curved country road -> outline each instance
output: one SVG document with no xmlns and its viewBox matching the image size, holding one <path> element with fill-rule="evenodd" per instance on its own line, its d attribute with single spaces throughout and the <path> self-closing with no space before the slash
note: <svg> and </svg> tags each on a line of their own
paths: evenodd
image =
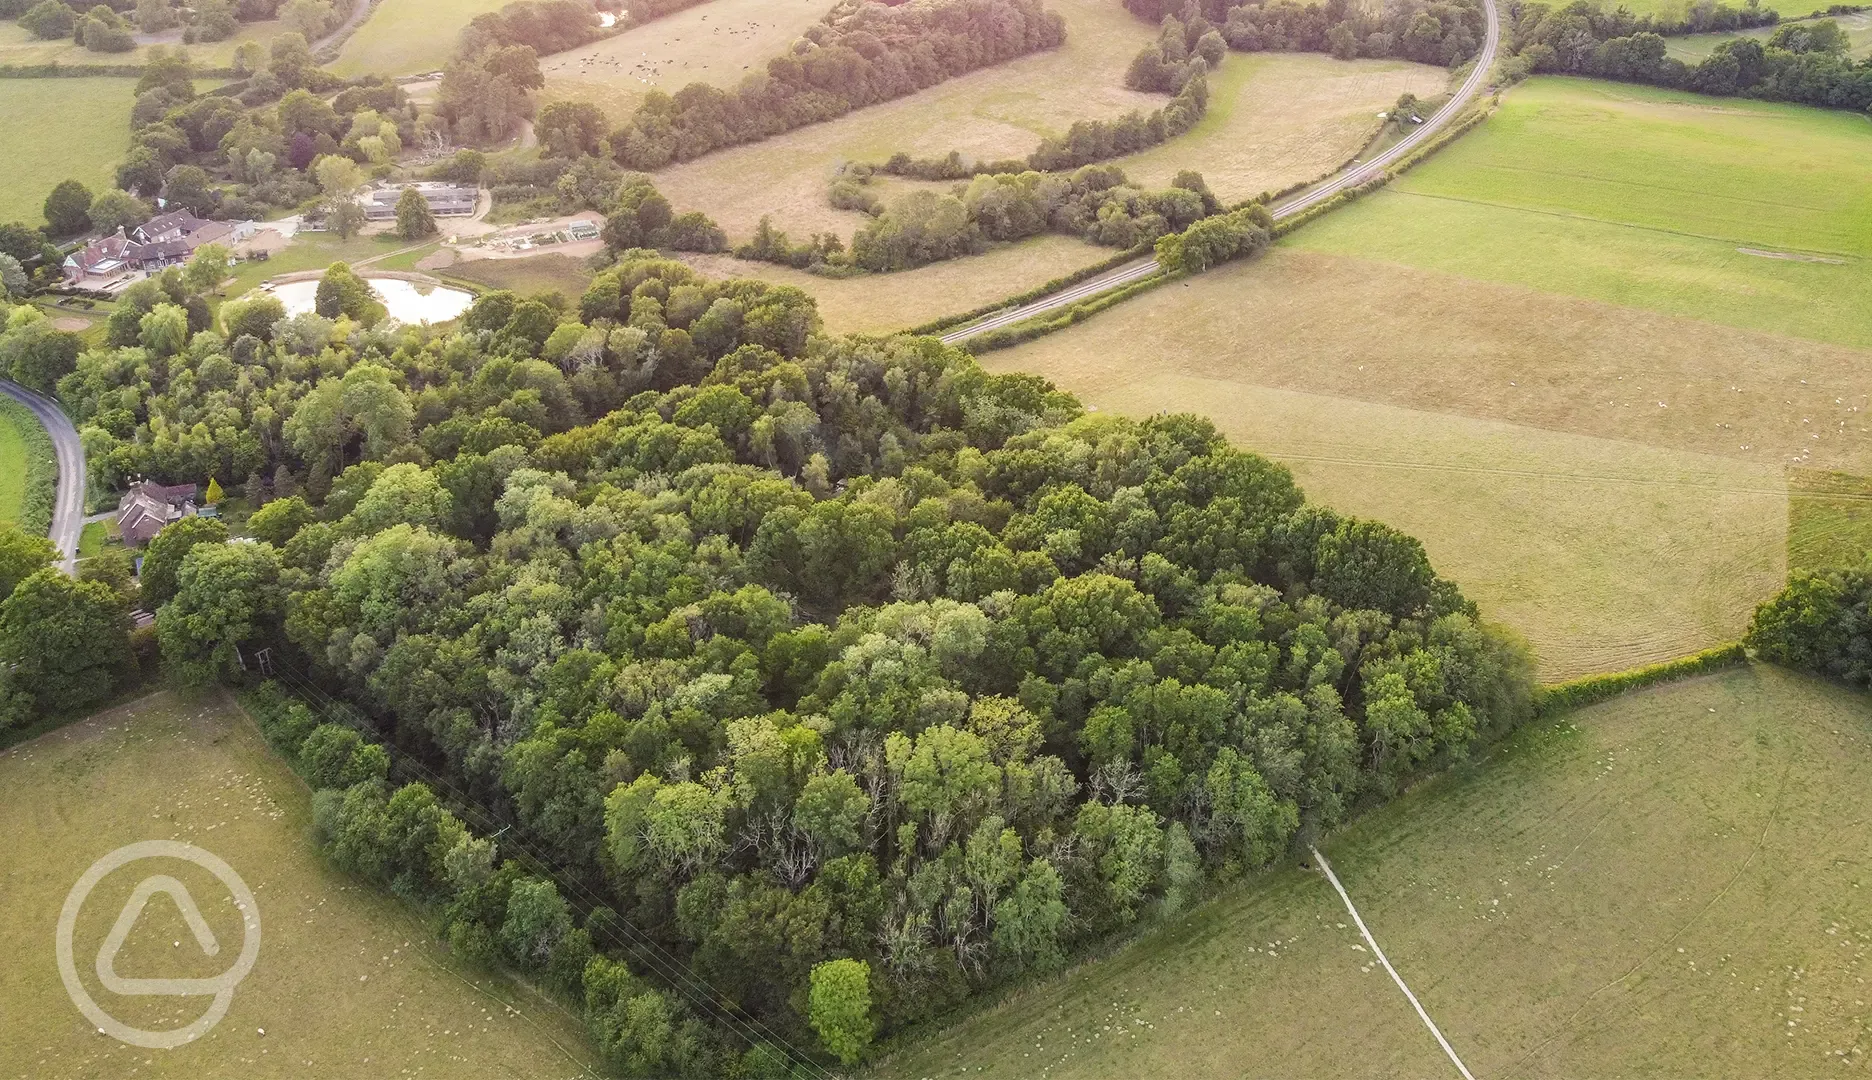
<svg viewBox="0 0 1872 1080">
<path fill-rule="evenodd" d="M 8 380 L 0 379 L 0 392 L 19 401 L 32 411 L 49 433 L 55 450 L 58 472 L 54 510 L 51 523 L 50 536 L 60 553 L 60 566 L 69 573 L 73 571 L 80 535 L 84 520 L 84 494 L 86 486 L 86 469 L 85 456 L 75 427 L 59 405 L 46 397 Z"/>
<path fill-rule="evenodd" d="M 1271 208 L 1275 221 L 1294 216 L 1344 191 L 1371 180 L 1441 131 L 1482 89 L 1495 62 L 1500 40 L 1500 25 L 1495 0 L 1483 0 L 1486 19 L 1485 38 L 1473 68 L 1448 103 L 1405 138 L 1372 159 L 1352 165 L 1329 180 Z M 1154 258 L 1148 256 L 1029 303 L 991 315 L 940 337 L 946 343 L 958 342 L 986 332 L 1018 323 L 1043 313 L 1153 275 L 1161 269 Z"/>
</svg>

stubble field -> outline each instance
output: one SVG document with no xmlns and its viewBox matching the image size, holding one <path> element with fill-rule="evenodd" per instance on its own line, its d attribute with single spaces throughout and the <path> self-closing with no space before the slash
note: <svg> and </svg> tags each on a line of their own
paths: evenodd
<svg viewBox="0 0 1872 1080">
<path fill-rule="evenodd" d="M 983 359 L 993 369 L 1043 373 L 1094 405 L 1130 413 L 1202 411 L 1239 442 L 1290 464 L 1311 493 L 1339 509 L 1384 520 L 1423 539 L 1437 567 L 1536 646 L 1544 678 L 1561 678 L 1660 660 L 1736 637 L 1753 608 L 1783 581 L 1788 559 L 1787 467 L 1872 473 L 1863 307 L 1853 308 L 1864 262 L 1808 263 L 1724 255 L 1747 243 L 1840 251 L 1858 243 L 1864 187 L 1844 183 L 1855 159 L 1872 164 L 1872 142 L 1857 150 L 1833 138 L 1853 120 L 1761 105 L 1618 98 L 1630 87 L 1542 79 L 1511 92 L 1498 115 L 1395 186 L 1300 230 L 1259 261 L 1227 267 L 1141 296 L 1074 328 Z M 1745 135 L 1750 152 L 1736 169 L 1759 185 L 1747 196 L 1706 159 Z M 1465 187 L 1503 205 L 1462 202 L 1430 193 Z M 1730 302 L 1770 289 L 1799 300 L 1782 304 Z M 1669 157 L 1701 146 L 1707 158 L 1674 166 Z M 1509 143 L 1528 147 L 1525 167 L 1511 166 Z M 1677 230 L 1735 233 L 1719 243 Z M 1836 288 L 1796 276 L 1837 273 Z M 1681 261 L 1656 260 L 1659 248 L 1684 252 Z"/>
<path fill-rule="evenodd" d="M 8 901 L 0 911 L 0 996 L 9 1006 L 0 1034 L 0 1077 L 296 1077 L 317 1076 L 592 1077 L 578 1025 L 556 1007 L 503 981 L 460 968 L 401 902 L 324 868 L 309 842 L 310 798 L 304 787 L 269 751 L 248 719 L 224 696 L 188 701 L 161 693 L 0 753 L 0 818 L 9 824 L 0 846 L 0 886 Z M 261 946 L 252 972 L 236 987 L 226 1019 L 195 1042 L 167 1052 L 137 1049 L 97 1034 L 68 998 L 54 961 L 53 936 L 68 891 L 93 861 L 125 844 L 152 839 L 184 840 L 224 859 L 253 891 L 260 912 Z M 127 978 L 210 978 L 226 970 L 243 937 L 242 921 L 227 887 L 193 863 L 163 858 L 125 868 L 104 877 L 83 906 L 74 936 L 75 965 L 98 1004 L 125 1023 L 157 1030 L 174 1029 L 204 1013 L 205 998 L 127 997 L 106 993 L 90 975 L 92 962 L 135 885 L 148 873 L 170 874 L 187 887 L 222 952 L 205 957 L 173 900 L 156 895 L 126 937 L 115 968 Z"/>
<path fill-rule="evenodd" d="M 1522 733 L 1484 761 L 1432 781 L 1332 838 L 1323 849 L 1382 947 L 1476 1076 L 1533 1078 L 1630 1075 L 1666 1077 L 1837 1075 L 1872 1052 L 1865 980 L 1872 941 L 1872 837 L 1853 826 L 1872 806 L 1859 776 L 1872 741 L 1872 708 L 1863 697 L 1772 668 L 1748 668 L 1619 698 Z M 1360 939 L 1327 883 L 1313 872 L 1291 869 L 1258 876 L 1107 958 L 1086 964 L 901 1052 L 878 1071 L 889 1077 L 1309 1077 L 1452 1075 L 1451 1067 Z"/>
</svg>

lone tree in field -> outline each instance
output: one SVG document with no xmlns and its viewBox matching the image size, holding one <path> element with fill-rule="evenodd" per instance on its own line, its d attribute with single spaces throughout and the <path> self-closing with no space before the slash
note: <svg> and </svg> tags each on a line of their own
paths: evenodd
<svg viewBox="0 0 1872 1080">
<path fill-rule="evenodd" d="M 847 1066 L 857 1062 L 875 1034 L 875 1022 L 872 1014 L 868 964 L 864 961 L 846 958 L 818 963 L 810 972 L 810 1021 L 826 1047 Z"/>
<path fill-rule="evenodd" d="M 414 188 L 405 188 L 398 202 L 396 212 L 398 236 L 406 240 L 415 240 L 436 234 L 438 230 L 437 224 L 425 198 Z"/>
</svg>

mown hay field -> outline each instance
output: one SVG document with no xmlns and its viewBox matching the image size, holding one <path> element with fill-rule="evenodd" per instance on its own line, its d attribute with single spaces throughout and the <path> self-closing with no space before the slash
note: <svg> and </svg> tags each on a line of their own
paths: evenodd
<svg viewBox="0 0 1872 1080">
<path fill-rule="evenodd" d="M 0 168 L 0 221 L 20 221 L 35 227 L 44 225 L 43 203 L 54 187 L 64 179 L 78 179 L 96 193 L 114 183 L 115 167 L 127 149 L 135 80 L 103 77 L 39 79 L 0 79 L 0 125 L 4 125 L 5 166 Z"/>
<path fill-rule="evenodd" d="M 1381 192 L 1294 235 L 1296 247 L 1342 253 L 1645 308 L 1731 326 L 1872 348 L 1872 206 L 1872 116 L 1805 107 L 1711 98 L 1622 84 L 1546 77 L 1515 88 L 1490 121 Z"/>
<path fill-rule="evenodd" d="M 730 89 L 751 73 L 765 72 L 768 59 L 785 54 L 791 44 L 831 9 L 833 0 L 713 0 L 634 27 L 590 45 L 542 58 L 541 67 L 547 83 L 542 100 L 585 100 L 604 109 L 616 123 L 626 118 L 652 88 L 672 94 L 696 81 Z"/>
<path fill-rule="evenodd" d="M 1339 509 L 1384 520 L 1423 539 L 1438 568 L 1535 645 L 1544 677 L 1561 678 L 1666 659 L 1736 637 L 1755 605 L 1779 587 L 1789 562 L 1789 515 L 1833 504 L 1789 503 L 1788 468 L 1872 473 L 1872 397 L 1863 375 L 1872 353 L 1854 344 L 1855 326 L 1872 333 L 1850 289 L 1866 279 L 1861 262 L 1816 263 L 1724 256 L 1739 245 L 1682 234 L 1745 226 L 1756 244 L 1845 250 L 1869 224 L 1852 213 L 1865 190 L 1842 182 L 1855 152 L 1833 138 L 1845 117 L 1745 103 L 1720 105 L 1577 81 L 1538 80 L 1509 94 L 1499 114 L 1395 186 L 1299 230 L 1266 256 L 1157 289 L 1061 333 L 984 357 L 992 369 L 1037 371 L 1100 407 L 1138 414 L 1167 409 L 1203 412 L 1242 444 L 1288 463 L 1313 495 Z M 1705 281 L 1739 296 L 1777 288 L 1779 331 L 1738 328 L 1740 306 L 1692 305 Z M 1756 178 L 1758 199 L 1715 175 L 1708 145 L 1747 147 L 1735 169 Z M 1703 170 L 1676 171 L 1626 142 L 1705 152 Z M 1427 193 L 1467 187 L 1502 204 L 1485 206 Z M 1794 274 L 1840 273 L 1845 293 Z M 1525 169 L 1499 148 L 1506 138 L 1528 148 Z M 1617 268 L 1658 286 L 1621 291 Z M 1828 172 L 1839 191 L 1811 179 Z"/>
<path fill-rule="evenodd" d="M 1851 826 L 1872 810 L 1861 776 L 1872 747 L 1872 704 L 1866 697 L 1771 668 L 1753 667 L 1628 695 L 1526 731 L 1486 758 L 1425 785 L 1333 837 L 1322 847 L 1379 943 L 1475 1076 L 1832 1076 L 1872 1054 L 1866 981 L 1872 944 L 1872 833 Z M 1233 1077 L 1446 1076 L 1454 1071 L 1361 940 L 1329 885 L 1313 871 L 1285 869 L 1251 879 L 1112 955 L 1026 989 L 1004 1003 L 906 1048 L 878 1071 L 890 1077 Z"/>
<path fill-rule="evenodd" d="M 369 74 L 404 75 L 440 71 L 455 53 L 460 32 L 475 16 L 502 8 L 505 0 L 381 0 L 362 25 L 346 40 L 337 60 L 328 66 L 335 73 L 348 77 Z"/>
<path fill-rule="evenodd" d="M 0 998 L 9 1006 L 0 1033 L 0 1075 L 41 1077 L 297 1077 L 316 1076 L 593 1077 L 578 1024 L 533 993 L 456 965 L 415 915 L 396 900 L 324 867 L 312 848 L 310 798 L 303 784 L 270 753 L 250 721 L 223 695 L 189 701 L 164 692 L 0 753 L 0 818 L 9 824 L 0 846 L 0 948 L 11 960 L 0 968 Z M 55 929 L 69 890 L 94 860 L 130 842 L 170 839 L 194 844 L 225 860 L 253 891 L 259 909 L 261 941 L 255 966 L 236 988 L 226 1018 L 201 1038 L 175 1050 L 140 1050 L 99 1035 L 68 998 L 54 960 Z M 73 937 L 76 968 L 100 1006 L 125 1023 L 157 1031 L 177 1028 L 205 1012 L 206 998 L 126 997 L 105 992 L 92 975 L 92 962 L 137 883 L 150 874 L 170 874 L 188 888 L 221 949 L 216 958 L 204 955 L 172 899 L 155 896 L 126 938 L 115 968 L 128 978 L 211 978 L 226 970 L 244 939 L 241 919 L 228 888 L 192 862 L 162 859 L 132 864 L 104 877 L 84 904 Z"/>
<path fill-rule="evenodd" d="M 1236 202 L 1328 174 L 1352 158 L 1383 126 L 1378 113 L 1388 111 L 1404 92 L 1428 99 L 1446 91 L 1450 73 L 1429 65 L 1387 60 L 1340 61 L 1315 53 L 1231 53 L 1210 77 L 1210 107 L 1201 122 L 1183 136 L 1117 162 L 1130 177 L 1151 186 L 1165 186 L 1183 169 L 1197 169 L 1224 202 Z"/>
</svg>

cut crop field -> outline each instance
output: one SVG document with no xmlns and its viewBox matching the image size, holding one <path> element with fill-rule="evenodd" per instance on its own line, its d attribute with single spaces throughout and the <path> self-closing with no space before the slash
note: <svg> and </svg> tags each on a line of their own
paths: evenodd
<svg viewBox="0 0 1872 1080">
<path fill-rule="evenodd" d="M 460 32 L 475 16 L 503 8 L 504 0 L 381 0 L 365 21 L 347 40 L 336 61 L 328 66 L 334 73 L 349 77 L 367 74 L 408 75 L 441 70 L 455 53 Z"/>
<path fill-rule="evenodd" d="M 1477 1077 L 1835 1076 L 1872 1053 L 1866 980 L 1872 951 L 1872 833 L 1856 826 L 1872 809 L 1862 777 L 1872 746 L 1872 703 L 1864 696 L 1759 666 L 1629 695 L 1524 732 L 1483 761 L 1427 784 L 1335 836 L 1322 847 L 1382 948 Z M 1254 878 L 1107 958 L 1089 963 L 902 1051 L 879 1071 L 890 1077 L 1232 1077 L 1453 1076 L 1454 1071 L 1369 952 L 1328 884 L 1316 873 L 1291 868 Z"/>
<path fill-rule="evenodd" d="M 5 166 L 0 169 L 0 221 L 20 221 L 35 227 L 44 225 L 43 204 L 53 188 L 67 178 L 79 179 L 95 192 L 109 186 L 129 141 L 130 112 L 136 80 L 99 77 L 43 79 L 0 79 L 0 120 L 5 126 Z M 73 138 L 73 132 L 83 132 L 83 138 Z"/>
<path fill-rule="evenodd" d="M 1168 99 L 1123 88 L 1125 67 L 1155 31 L 1111 0 L 1052 0 L 1047 6 L 1067 20 L 1067 41 L 1062 47 L 954 78 L 925 91 L 755 143 L 718 152 L 658 171 L 653 178 L 681 209 L 699 209 L 714 218 L 735 241 L 750 235 L 764 214 L 795 236 L 831 229 L 847 237 L 865 218 L 859 213 L 832 209 L 826 194 L 839 166 L 849 161 L 882 161 L 896 151 L 939 156 L 955 149 L 968 158 L 1024 157 L 1047 135 L 1062 133 L 1074 120 L 1116 117 L 1133 109 L 1149 111 Z M 693 10 L 717 7 L 720 0 Z"/>
<path fill-rule="evenodd" d="M 312 1076 L 581 1077 L 590 1075 L 578 1026 L 556 1008 L 499 980 L 458 967 L 434 942 L 434 934 L 398 902 L 325 868 L 310 845 L 310 798 L 304 787 L 269 751 L 248 719 L 224 696 L 187 701 L 165 692 L 0 753 L 0 816 L 9 826 L 0 846 L 0 947 L 11 960 L 0 968 L 0 996 L 8 1005 L 0 1031 L 0 1075 L 7 1077 L 303 1077 Z M 172 839 L 194 844 L 225 860 L 252 891 L 259 909 L 261 940 L 255 966 L 236 988 L 226 1018 L 198 1040 L 174 1050 L 143 1050 L 100 1036 L 69 999 L 55 963 L 54 935 L 68 891 L 94 860 L 128 843 Z M 226 971 L 243 938 L 242 921 L 227 887 L 193 863 L 166 858 L 134 864 L 104 876 L 83 906 L 73 939 L 77 970 L 100 1006 L 125 1023 L 157 1030 L 178 1028 L 206 1009 L 205 997 L 128 997 L 107 993 L 91 975 L 94 958 L 139 880 L 168 873 L 187 887 L 221 950 L 206 957 L 171 898 L 156 895 L 124 940 L 115 968 L 127 978 L 209 978 Z"/>
<path fill-rule="evenodd" d="M 1718 99 L 1619 84 L 1546 77 L 1514 89 L 1491 120 L 1386 189 L 1295 234 L 1295 245 L 1615 302 L 1732 326 L 1872 348 L 1872 184 L 1872 117 L 1796 106 Z"/>
<path fill-rule="evenodd" d="M 673 94 L 695 81 L 731 89 L 750 73 L 765 72 L 768 59 L 784 54 L 789 46 L 832 8 L 832 0 L 713 0 L 628 29 L 613 37 L 542 59 L 541 68 L 547 82 L 544 99 L 587 101 L 604 109 L 617 122 L 627 117 L 652 88 Z"/>
<path fill-rule="evenodd" d="M 1179 138 L 1117 162 L 1131 178 L 1151 186 L 1167 186 L 1179 170 L 1196 168 L 1223 202 L 1236 202 L 1330 173 L 1358 152 L 1383 124 L 1376 114 L 1388 110 L 1403 92 L 1430 99 L 1446 91 L 1450 75 L 1445 69 L 1402 61 L 1380 60 L 1343 61 L 1313 53 L 1231 53 L 1212 77 L 1208 111 L 1196 127 Z"/>
<path fill-rule="evenodd" d="M 744 261 L 721 255 L 684 255 L 680 257 L 708 276 L 722 278 L 756 278 L 779 284 L 795 285 L 813 295 L 827 328 L 834 333 L 888 333 L 990 303 L 1091 264 L 1114 253 L 1110 249 L 1094 247 L 1070 236 L 1046 235 L 1010 245 L 1000 245 L 981 255 L 944 261 L 908 271 L 832 279 L 768 263 Z"/>
<path fill-rule="evenodd" d="M 1220 269 L 1140 296 L 1078 326 L 984 358 L 992 369 L 1039 372 L 1097 406 L 1139 415 L 1167 409 L 1205 413 L 1238 442 L 1288 463 L 1313 496 L 1340 510 L 1381 519 L 1422 538 L 1439 569 L 1534 644 L 1546 679 L 1619 669 L 1731 640 L 1809 546 L 1789 542 L 1788 467 L 1872 474 L 1872 398 L 1863 375 L 1872 353 L 1852 340 L 1872 331 L 1850 290 L 1869 281 L 1860 259 L 1828 264 L 1722 255 L 1741 245 L 1683 235 L 1734 227 L 1782 249 L 1867 250 L 1853 207 L 1872 196 L 1848 180 L 1856 160 L 1872 161 L 1865 119 L 1745 103 L 1713 103 L 1585 82 L 1539 79 L 1510 93 L 1498 115 L 1395 185 L 1292 234 L 1263 259 Z M 1711 145 L 1737 147 L 1730 171 L 1753 178 L 1761 202 L 1721 180 Z M 1627 142 L 1705 154 L 1689 173 L 1627 147 Z M 1738 328 L 1737 311 L 1754 302 L 1761 322 L 1801 323 L 1806 338 L 1781 327 Z M 1526 169 L 1490 146 L 1507 138 L 1528 147 Z M 1794 275 L 1817 271 L 1842 273 L 1845 293 Z M 1502 205 L 1458 201 L 1439 193 L 1465 186 Z M 1620 293 L 1627 281 L 1661 283 L 1674 271 L 1681 284 Z M 1684 244 L 1682 262 L 1658 259 L 1659 244 Z M 1699 305 L 1706 282 L 1731 293 Z M 1803 499 L 1797 515 L 1835 505 Z M 1779 305 L 1749 299 L 1773 287 Z"/>
</svg>

